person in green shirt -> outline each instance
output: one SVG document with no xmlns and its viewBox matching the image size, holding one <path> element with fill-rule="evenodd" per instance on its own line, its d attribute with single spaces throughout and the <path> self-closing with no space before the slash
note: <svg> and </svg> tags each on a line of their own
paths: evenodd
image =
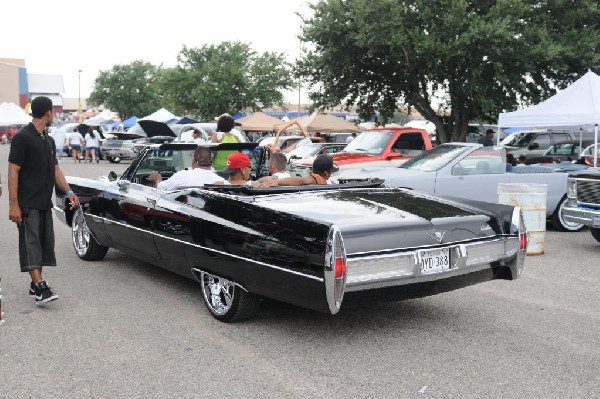
<svg viewBox="0 0 600 399">
<path fill-rule="evenodd" d="M 217 132 L 212 137 L 211 142 L 216 143 L 238 143 L 239 139 L 231 132 L 235 125 L 234 119 L 228 114 L 224 114 L 217 120 Z M 227 168 L 227 159 L 229 156 L 238 151 L 228 151 L 218 150 L 213 162 L 213 168 L 218 171 Z"/>
</svg>

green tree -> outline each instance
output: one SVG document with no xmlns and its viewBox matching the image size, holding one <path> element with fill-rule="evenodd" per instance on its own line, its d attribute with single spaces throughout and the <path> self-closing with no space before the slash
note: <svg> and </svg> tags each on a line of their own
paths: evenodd
<svg viewBox="0 0 600 399">
<path fill-rule="evenodd" d="M 440 142 L 465 139 L 469 120 L 496 122 L 499 113 L 543 100 L 579 77 L 589 69 L 600 67 L 600 53 L 596 50 L 600 43 L 599 14 L 598 0 L 412 0 L 323 0 L 311 6 L 314 14 L 304 19 L 303 40 L 313 48 L 299 63 L 296 71 L 311 87 L 311 98 L 317 107 L 328 107 L 344 103 L 348 106 L 356 105 L 361 116 L 366 117 L 378 112 L 388 121 L 400 106 L 413 107 L 435 124 Z"/>
<path fill-rule="evenodd" d="M 160 68 L 141 60 L 136 60 L 129 64 L 113 66 L 112 70 L 101 71 L 95 80 L 93 90 L 88 100 L 91 105 L 104 105 L 111 110 L 118 113 L 121 118 L 136 116 L 142 117 L 151 113 L 162 107 L 162 97 L 158 94 L 156 81 L 158 72 Z"/>
<path fill-rule="evenodd" d="M 206 45 L 200 48 L 188 48 L 184 46 L 178 55 L 177 67 L 161 70 L 159 87 L 164 94 L 168 106 L 178 113 L 186 113 L 204 119 L 210 119 L 225 112 L 232 114 L 241 111 L 257 111 L 264 107 L 283 103 L 284 99 L 281 90 L 292 88 L 291 66 L 286 62 L 283 54 L 268 52 L 259 54 L 251 49 L 248 44 L 233 42 L 224 42 L 217 45 Z"/>
</svg>

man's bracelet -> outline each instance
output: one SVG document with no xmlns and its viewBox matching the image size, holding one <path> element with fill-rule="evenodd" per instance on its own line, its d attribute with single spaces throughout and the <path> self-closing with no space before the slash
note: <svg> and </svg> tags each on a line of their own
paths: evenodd
<svg viewBox="0 0 600 399">
<path fill-rule="evenodd" d="M 65 195 L 68 196 L 72 194 L 73 194 L 75 193 L 71 190 L 67 191 Z"/>
</svg>

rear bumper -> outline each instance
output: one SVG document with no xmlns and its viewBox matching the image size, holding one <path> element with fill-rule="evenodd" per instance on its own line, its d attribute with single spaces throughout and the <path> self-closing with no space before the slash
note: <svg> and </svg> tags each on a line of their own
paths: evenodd
<svg viewBox="0 0 600 399">
<path fill-rule="evenodd" d="M 380 302 L 395 301 L 418 298 L 434 295 L 501 278 L 505 278 L 507 269 L 504 267 L 488 267 L 481 270 L 474 271 L 469 273 L 432 281 L 426 281 L 403 285 L 399 285 L 364 291 L 351 291 L 346 293 L 344 299 L 344 306 L 350 306 L 368 301 L 375 301 Z"/>
<path fill-rule="evenodd" d="M 600 209 L 584 208 L 569 206 L 565 206 L 563 209 L 563 217 L 567 222 L 578 223 L 593 227 L 593 221 L 595 217 L 600 217 Z"/>
<path fill-rule="evenodd" d="M 449 246 L 451 265 L 450 269 L 434 273 L 422 273 L 419 259 L 421 254 L 418 250 L 373 256 L 348 256 L 348 274 L 346 286 L 346 292 L 366 291 L 392 287 L 400 287 L 419 286 L 449 280 L 470 280 L 472 275 L 483 273 L 487 270 L 494 271 L 489 279 L 498 278 L 516 279 L 520 276 L 524 261 L 524 254 L 519 248 L 519 241 L 517 237 L 511 236 L 494 240 Z"/>
</svg>

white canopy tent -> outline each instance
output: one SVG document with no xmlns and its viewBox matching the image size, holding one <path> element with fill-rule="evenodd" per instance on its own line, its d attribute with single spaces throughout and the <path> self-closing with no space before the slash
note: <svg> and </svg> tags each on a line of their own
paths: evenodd
<svg viewBox="0 0 600 399">
<path fill-rule="evenodd" d="M 586 74 L 562 91 L 540 103 L 521 110 L 505 113 L 500 113 L 498 123 L 498 129 L 513 127 L 524 127 L 531 128 L 535 127 L 589 130 L 594 129 L 595 141 L 594 167 L 597 167 L 598 127 L 600 120 L 600 77 L 589 70 Z"/>
<path fill-rule="evenodd" d="M 138 119 L 138 121 L 142 120 L 150 120 L 160 122 L 165 122 L 165 123 L 171 120 L 176 119 L 176 116 L 172 113 L 164 108 L 162 108 L 149 115 L 142 118 Z"/>
<path fill-rule="evenodd" d="M 0 125 L 24 125 L 29 123 L 32 119 L 24 110 L 17 105 L 13 103 L 4 102 L 0 104 Z"/>
<path fill-rule="evenodd" d="M 102 112 L 95 116 L 87 119 L 82 122 L 84 124 L 91 126 L 101 125 L 106 123 L 108 122 L 112 122 L 113 120 L 116 116 L 117 115 L 109 110 L 106 109 L 102 111 Z"/>
</svg>

